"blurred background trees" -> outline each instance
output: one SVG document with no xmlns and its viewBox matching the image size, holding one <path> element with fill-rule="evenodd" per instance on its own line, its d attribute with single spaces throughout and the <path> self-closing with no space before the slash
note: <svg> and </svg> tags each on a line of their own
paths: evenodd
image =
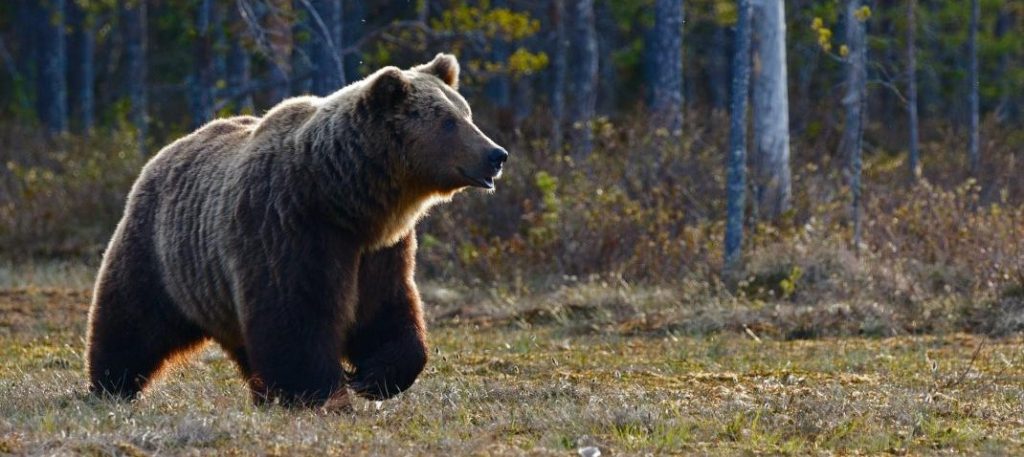
<svg viewBox="0 0 1024 457">
<path fill-rule="evenodd" d="M 286 97 L 308 93 L 325 95 L 385 65 L 411 66 L 443 51 L 457 54 L 463 66 L 461 89 L 473 106 L 477 122 L 513 152 L 510 171 L 489 204 L 470 196 L 470 203 L 426 220 L 422 249 L 427 273 L 471 268 L 483 277 L 510 270 L 539 275 L 615 274 L 637 279 L 680 278 L 692 273 L 718 275 L 727 252 L 742 270 L 745 257 L 772 243 L 826 233 L 870 252 L 892 248 L 898 227 L 880 221 L 908 209 L 905 195 L 928 185 L 933 193 L 963 192 L 972 196 L 971 211 L 1021 205 L 1020 153 L 1024 72 L 1023 0 L 750 0 L 750 30 L 738 30 L 738 0 L 401 0 L 11 0 L 0 3 L 0 235 L 0 246 L 9 253 L 46 254 L 94 252 L 116 221 L 124 193 L 145 157 L 212 118 L 242 113 L 258 115 Z M 736 84 L 743 67 L 749 67 L 749 84 Z M 917 234 L 937 246 L 948 244 Z"/>
<path fill-rule="evenodd" d="M 682 115 L 725 109 L 736 8 L 733 0 L 564 0 L 552 2 L 532 0 L 377 2 L 332 0 L 13 0 L 0 5 L 4 65 L 0 77 L 0 115 L 9 122 L 36 123 L 52 133 L 131 125 L 153 148 L 212 117 L 248 110 L 261 111 L 287 96 L 303 93 L 325 94 L 385 64 L 409 65 L 443 49 L 456 52 L 467 62 L 467 94 L 484 94 L 503 130 L 514 130 L 540 112 L 573 125 L 599 116 L 622 120 L 642 110 L 674 134 L 682 132 Z M 1019 122 L 1022 69 L 1021 2 L 997 0 L 898 2 L 876 0 L 863 4 L 864 25 L 874 24 L 866 38 L 867 108 L 880 119 L 897 119 L 910 91 L 907 69 L 916 64 L 922 117 L 970 126 L 975 110 L 981 122 L 988 114 L 1001 124 Z M 752 120 L 757 141 L 751 157 L 759 211 L 772 218 L 785 211 L 786 189 L 780 164 L 787 153 L 781 133 L 820 138 L 835 134 L 852 135 L 846 125 L 830 121 L 849 98 L 840 84 L 841 49 L 857 49 L 847 41 L 845 6 L 831 0 L 759 1 L 753 2 Z M 591 128 L 565 131 L 586 144 Z M 895 136 L 882 132 L 873 141 L 891 141 Z M 977 55 L 978 79 L 973 79 L 972 55 Z M 790 90 L 797 105 L 788 109 Z M 774 179 L 779 190 L 765 190 Z"/>
</svg>

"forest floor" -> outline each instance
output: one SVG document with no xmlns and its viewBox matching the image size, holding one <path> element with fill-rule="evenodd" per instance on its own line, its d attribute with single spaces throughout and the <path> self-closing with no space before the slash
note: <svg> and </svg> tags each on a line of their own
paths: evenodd
<svg viewBox="0 0 1024 457">
<path fill-rule="evenodd" d="M 569 455 L 594 445 L 605 455 L 766 453 L 771 454 L 912 454 L 955 453 L 1024 455 L 1024 338 L 995 339 L 958 333 L 940 335 L 799 340 L 773 340 L 750 332 L 723 331 L 705 334 L 624 331 L 621 326 L 579 326 L 556 320 L 537 322 L 521 319 L 431 319 L 432 361 L 412 390 L 382 404 L 357 399 L 355 413 L 332 415 L 252 405 L 235 368 L 214 345 L 167 371 L 136 403 L 99 400 L 86 394 L 83 353 L 89 295 L 86 274 L 59 288 L 60 274 L 31 286 L 0 285 L 0 454 L 144 455 L 148 454 L 403 455 Z"/>
</svg>

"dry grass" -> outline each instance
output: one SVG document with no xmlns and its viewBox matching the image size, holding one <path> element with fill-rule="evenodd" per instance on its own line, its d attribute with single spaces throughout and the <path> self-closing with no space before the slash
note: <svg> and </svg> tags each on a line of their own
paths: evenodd
<svg viewBox="0 0 1024 457">
<path fill-rule="evenodd" d="M 468 299 L 457 292 L 427 286 L 431 307 L 433 358 L 426 373 L 407 394 L 381 404 L 359 401 L 354 415 L 323 416 L 304 411 L 252 407 L 234 367 L 213 347 L 173 369 L 138 401 L 127 405 L 86 396 L 82 354 L 88 293 L 76 289 L 30 286 L 0 291 L 0 454 L 76 454 L 99 455 L 187 454 L 482 455 L 564 455 L 584 446 L 598 446 L 606 455 L 736 453 L 803 454 L 947 453 L 1018 454 L 1024 452 L 1024 355 L 1021 338 L 992 339 L 962 334 L 785 341 L 725 325 L 719 332 L 699 333 L 682 322 L 641 323 L 676 303 L 669 290 L 581 286 L 550 295 L 501 301 L 499 296 L 475 314 L 457 303 Z"/>
</svg>

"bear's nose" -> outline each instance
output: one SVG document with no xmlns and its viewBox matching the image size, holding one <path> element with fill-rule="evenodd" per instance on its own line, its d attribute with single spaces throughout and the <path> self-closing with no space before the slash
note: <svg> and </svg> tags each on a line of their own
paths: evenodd
<svg viewBox="0 0 1024 457">
<path fill-rule="evenodd" d="M 507 151 L 500 147 L 491 150 L 488 156 L 488 160 L 495 169 L 500 169 L 503 163 L 507 161 L 508 155 Z"/>
</svg>

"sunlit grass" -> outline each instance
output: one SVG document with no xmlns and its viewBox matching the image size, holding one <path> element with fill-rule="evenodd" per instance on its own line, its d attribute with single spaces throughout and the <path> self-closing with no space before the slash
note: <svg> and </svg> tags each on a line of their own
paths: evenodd
<svg viewBox="0 0 1024 457">
<path fill-rule="evenodd" d="M 466 322 L 435 321 L 431 333 L 433 356 L 427 371 L 408 393 L 380 404 L 359 400 L 353 414 L 324 416 L 315 412 L 253 407 L 233 365 L 213 346 L 169 371 L 138 401 L 127 405 L 86 396 L 82 353 L 87 294 L 28 288 L 0 295 L 0 452 L 38 454 L 261 453 L 284 454 L 562 454 L 595 445 L 607 454 L 736 453 L 904 453 L 959 452 L 1016 454 L 1024 451 L 1024 353 L 1020 339 L 988 339 L 964 334 L 782 341 L 729 331 L 690 336 L 669 330 L 634 334 L 605 324 L 580 328 L 568 320 L 532 324 L 521 319 Z"/>
</svg>

